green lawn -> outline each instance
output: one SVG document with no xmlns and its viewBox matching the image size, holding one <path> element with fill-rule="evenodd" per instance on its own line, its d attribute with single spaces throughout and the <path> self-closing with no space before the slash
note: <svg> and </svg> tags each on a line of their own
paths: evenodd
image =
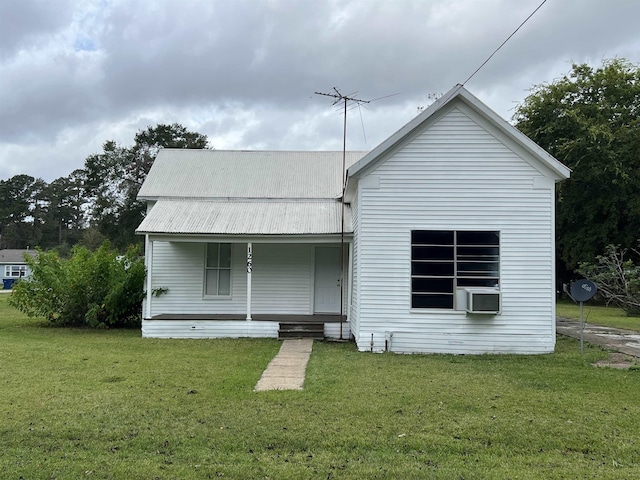
<svg viewBox="0 0 640 480">
<path fill-rule="evenodd" d="M 604 326 L 640 331 L 640 318 L 627 316 L 625 312 L 620 308 L 597 305 L 588 302 L 583 305 L 583 314 L 586 322 Z M 561 317 L 572 319 L 579 321 L 580 317 L 580 307 L 572 301 L 566 300 L 557 303 L 557 315 Z"/>
<path fill-rule="evenodd" d="M 26 319 L 6 305 L 5 295 L 0 300 L 0 475 L 4 479 L 200 479 L 213 478 L 410 479 L 414 478 L 473 479 L 636 478 L 640 467 L 640 372 L 591 367 L 591 363 L 606 356 L 602 350 L 588 345 L 583 359 L 574 341 L 560 337 L 556 354 L 536 356 L 494 356 L 404 355 L 357 353 L 352 344 L 315 342 L 304 391 L 253 392 L 254 385 L 281 344 L 273 340 L 142 340 L 138 331 L 93 331 L 41 327 L 41 322 Z"/>
</svg>

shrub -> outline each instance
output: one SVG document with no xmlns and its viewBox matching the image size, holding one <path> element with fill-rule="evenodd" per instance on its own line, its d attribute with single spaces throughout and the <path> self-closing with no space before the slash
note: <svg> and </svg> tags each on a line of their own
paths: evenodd
<svg viewBox="0 0 640 480">
<path fill-rule="evenodd" d="M 44 252 L 39 250 L 37 258 L 26 258 L 32 272 L 31 277 L 23 280 L 15 285 L 10 300 L 11 304 L 29 316 L 44 316 L 53 324 L 67 326 L 84 326 L 104 328 L 111 327 L 128 327 L 140 325 L 145 272 L 144 261 L 139 255 L 139 248 L 133 246 L 122 257 L 106 242 L 93 253 L 84 246 L 74 246 L 69 260 L 60 259 L 55 251 Z"/>
<path fill-rule="evenodd" d="M 605 254 L 597 257 L 597 264 L 582 263 L 577 271 L 596 284 L 599 293 L 609 304 L 613 304 L 623 309 L 628 316 L 640 316 L 640 267 L 635 264 L 630 256 L 640 257 L 640 252 L 635 249 L 624 249 L 614 245 L 608 245 Z"/>
</svg>

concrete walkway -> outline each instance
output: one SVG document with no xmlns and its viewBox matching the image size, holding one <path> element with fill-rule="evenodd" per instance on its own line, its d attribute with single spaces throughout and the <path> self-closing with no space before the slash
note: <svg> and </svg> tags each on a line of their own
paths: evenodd
<svg viewBox="0 0 640 480">
<path fill-rule="evenodd" d="M 281 390 L 302 390 L 305 378 L 306 367 L 312 350 L 313 339 L 290 339 L 283 341 L 280 351 L 269 364 L 254 389 L 254 391 Z"/>
<path fill-rule="evenodd" d="M 590 343 L 602 346 L 608 349 L 623 353 L 640 359 L 640 332 L 601 326 L 585 323 L 584 330 L 584 341 Z M 580 337 L 580 322 L 558 317 L 556 321 L 556 329 L 557 333 L 579 339 Z"/>
</svg>

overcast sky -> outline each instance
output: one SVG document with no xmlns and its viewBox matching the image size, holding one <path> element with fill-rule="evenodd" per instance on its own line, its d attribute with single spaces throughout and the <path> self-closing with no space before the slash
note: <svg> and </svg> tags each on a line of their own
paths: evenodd
<svg viewBox="0 0 640 480">
<path fill-rule="evenodd" d="M 87 0 L 0 0 L 0 180 L 24 173 L 50 181 L 83 166 L 86 156 L 100 152 L 106 139 L 130 146 L 137 131 L 156 124 L 177 122 L 207 136 L 215 149 L 342 150 L 342 117 L 328 98 L 314 95 L 315 91 L 331 92 L 333 86 L 367 101 L 388 96 L 349 112 L 347 149 L 370 150 L 417 114 L 417 107 L 429 105 L 431 98 L 464 81 L 539 4 L 541 0 Z M 569 71 L 573 62 L 600 65 L 603 58 L 621 57 L 640 63 L 640 0 L 549 0 L 465 87 L 507 120 L 517 104 L 523 101 L 532 85 L 550 82 Z"/>
</svg>

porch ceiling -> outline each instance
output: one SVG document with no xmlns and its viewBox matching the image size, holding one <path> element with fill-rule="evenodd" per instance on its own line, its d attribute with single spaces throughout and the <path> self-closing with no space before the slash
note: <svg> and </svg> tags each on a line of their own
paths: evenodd
<svg viewBox="0 0 640 480">
<path fill-rule="evenodd" d="M 209 234 L 232 235 L 310 235 L 337 234 L 341 232 L 340 224 L 341 216 L 341 202 L 332 200 L 326 201 L 214 201 L 187 199 L 163 199 L 156 202 L 135 232 L 143 234 Z M 345 204 L 345 233 L 352 233 L 351 213 L 349 206 Z"/>
</svg>

